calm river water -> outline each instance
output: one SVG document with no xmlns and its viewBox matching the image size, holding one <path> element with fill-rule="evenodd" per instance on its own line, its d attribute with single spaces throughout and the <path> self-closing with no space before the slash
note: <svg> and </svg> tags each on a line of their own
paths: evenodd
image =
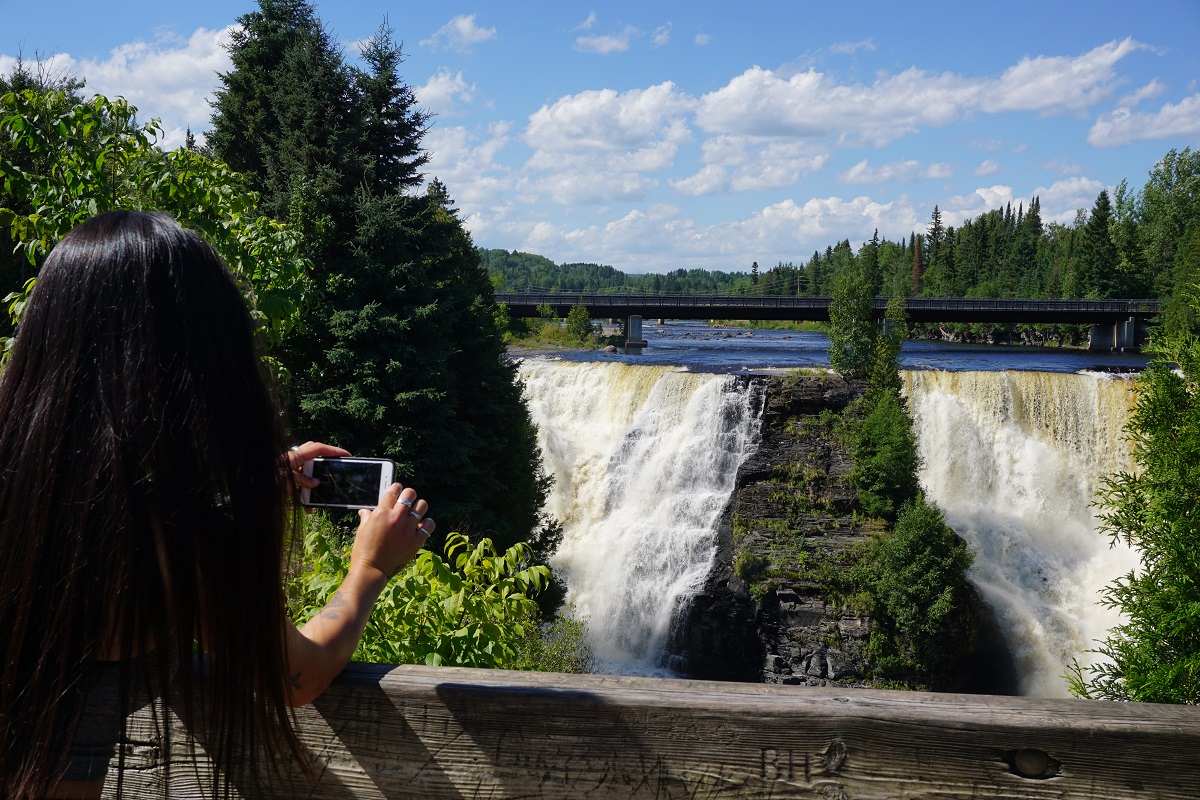
<svg viewBox="0 0 1200 800">
<path fill-rule="evenodd" d="M 641 355 L 606 354 L 601 351 L 561 352 L 549 357 L 570 361 L 613 361 L 631 364 L 683 366 L 695 371 L 721 373 L 828 366 L 828 338 L 822 333 L 711 327 L 701 321 L 669 321 L 662 325 L 643 323 L 643 336 L 649 345 Z M 1143 367 L 1149 359 L 1141 354 L 1102 354 L 1052 347 L 995 346 L 907 340 L 902 347 L 901 369 L 932 369 L 956 371 L 999 371 L 1008 370 L 1070 373 L 1084 370 L 1127 371 Z"/>
</svg>

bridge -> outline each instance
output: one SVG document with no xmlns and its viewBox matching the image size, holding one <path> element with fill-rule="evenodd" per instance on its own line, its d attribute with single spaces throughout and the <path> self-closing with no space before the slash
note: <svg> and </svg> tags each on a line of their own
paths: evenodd
<svg viewBox="0 0 1200 800">
<path fill-rule="evenodd" d="M 573 305 L 583 304 L 593 318 L 625 318 L 625 333 L 630 345 L 640 341 L 641 318 L 821 321 L 828 321 L 831 297 L 707 294 L 608 294 L 530 291 L 496 293 L 496 301 L 505 303 L 512 316 L 526 318 L 539 316 L 538 306 L 548 305 L 557 317 L 565 317 Z M 1163 301 L 1148 299 L 1093 300 L 1061 299 L 934 298 L 905 297 L 908 320 L 919 323 L 1029 323 L 1084 324 L 1091 326 L 1090 350 L 1125 350 L 1138 348 L 1145 340 L 1149 320 L 1162 311 Z M 890 297 L 877 297 L 874 301 L 874 318 L 883 319 Z"/>
</svg>

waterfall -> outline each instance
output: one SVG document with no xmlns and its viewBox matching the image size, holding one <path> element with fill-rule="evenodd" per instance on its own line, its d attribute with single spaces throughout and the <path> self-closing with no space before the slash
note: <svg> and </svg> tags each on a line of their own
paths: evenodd
<svg viewBox="0 0 1200 800">
<path fill-rule="evenodd" d="M 1100 589 L 1137 566 L 1136 554 L 1123 545 L 1111 547 L 1109 537 L 1099 534 L 1092 504 L 1102 476 L 1132 467 L 1122 433 L 1131 402 L 1131 381 L 1122 377 L 1089 373 L 911 371 L 903 373 L 923 463 L 920 478 L 928 498 L 943 508 L 947 521 L 976 552 L 971 577 L 993 609 L 1015 659 L 1024 695 L 1066 696 L 1066 683 L 1061 677 L 1073 657 L 1087 664 L 1095 657 L 1087 652 L 1120 620 L 1116 611 L 1098 605 Z"/>
<path fill-rule="evenodd" d="M 747 386 L 731 376 L 691 373 L 672 368 L 527 359 L 519 366 L 547 471 L 555 480 L 545 509 L 564 525 L 563 540 L 550 565 L 568 586 L 567 600 L 587 622 L 592 644 L 604 671 L 652 674 L 661 671 L 664 645 L 678 607 L 701 588 L 716 551 L 717 528 L 733 490 L 737 468 L 756 442 L 759 418 Z"/>
</svg>

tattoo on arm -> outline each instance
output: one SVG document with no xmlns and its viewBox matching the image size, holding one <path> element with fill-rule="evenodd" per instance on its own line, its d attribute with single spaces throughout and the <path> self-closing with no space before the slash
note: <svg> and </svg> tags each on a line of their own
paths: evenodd
<svg viewBox="0 0 1200 800">
<path fill-rule="evenodd" d="M 324 619 L 332 621 L 337 620 L 342 618 L 342 613 L 336 609 L 343 608 L 346 604 L 346 600 L 340 591 L 334 593 L 326 604 L 320 615 Z"/>
</svg>

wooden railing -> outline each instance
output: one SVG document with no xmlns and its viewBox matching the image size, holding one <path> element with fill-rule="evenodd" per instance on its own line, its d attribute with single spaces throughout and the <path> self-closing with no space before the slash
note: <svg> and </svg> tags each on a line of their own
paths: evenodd
<svg viewBox="0 0 1200 800">
<path fill-rule="evenodd" d="M 725 683 L 604 676 L 582 676 L 406 666 L 395 668 L 354 665 L 316 703 L 299 711 L 302 737 L 314 758 L 321 785 L 308 784 L 295 765 L 280 765 L 285 776 L 265 791 L 246 790 L 245 795 L 309 798 L 819 798 L 823 800 L 869 800 L 891 798 L 986 798 L 1080 800 L 1193 800 L 1200 797 L 1200 709 L 1174 706 Z M 135 725 L 126 748 L 125 797 L 162 797 L 160 740 L 144 721 Z M 204 757 L 180 741 L 173 745 L 170 797 L 198 797 L 203 793 Z M 177 741 L 187 733 L 176 723 Z"/>
</svg>

